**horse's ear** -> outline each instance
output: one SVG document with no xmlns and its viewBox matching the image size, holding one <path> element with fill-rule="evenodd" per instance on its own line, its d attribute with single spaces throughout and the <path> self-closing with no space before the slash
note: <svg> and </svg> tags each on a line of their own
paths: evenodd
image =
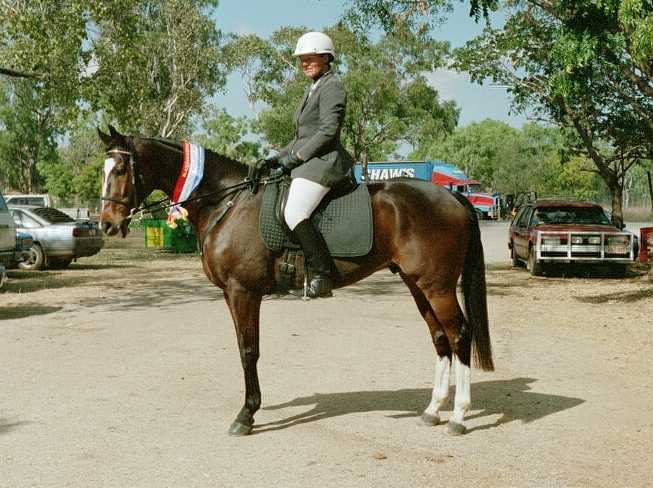
<svg viewBox="0 0 653 488">
<path fill-rule="evenodd" d="M 116 129 L 111 125 L 107 126 L 109 127 L 110 135 L 114 138 L 120 135 Z"/>
<path fill-rule="evenodd" d="M 97 129 L 98 135 L 101 140 L 105 145 L 105 146 L 110 147 L 112 143 L 112 138 L 110 135 L 103 133 L 98 127 Z"/>
</svg>

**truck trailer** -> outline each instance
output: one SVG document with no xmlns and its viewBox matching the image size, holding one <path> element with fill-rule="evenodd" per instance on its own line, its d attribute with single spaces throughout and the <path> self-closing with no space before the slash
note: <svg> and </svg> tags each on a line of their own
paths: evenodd
<svg viewBox="0 0 653 488">
<path fill-rule="evenodd" d="M 461 193 L 470 201 L 477 211 L 479 218 L 486 219 L 500 219 L 500 198 L 498 193 L 490 194 L 482 191 L 482 186 L 480 182 L 469 178 L 461 169 L 454 165 L 441 160 L 433 160 L 431 161 L 384 161 L 368 163 L 367 170 L 368 182 L 380 181 L 398 177 L 414 178 L 428 181 Z M 362 182 L 362 167 L 358 162 L 355 167 L 355 175 L 358 182 Z"/>
</svg>

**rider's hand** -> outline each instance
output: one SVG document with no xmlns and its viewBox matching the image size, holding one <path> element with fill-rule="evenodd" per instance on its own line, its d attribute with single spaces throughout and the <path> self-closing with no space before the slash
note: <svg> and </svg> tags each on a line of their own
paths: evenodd
<svg viewBox="0 0 653 488">
<path fill-rule="evenodd" d="M 270 174 L 270 178 L 274 178 L 279 177 L 285 174 L 289 174 L 291 172 L 286 167 L 282 166 L 279 165 L 271 169 Z"/>
<path fill-rule="evenodd" d="M 289 153 L 282 156 L 278 159 L 278 164 L 285 168 L 289 171 L 300 165 L 302 163 L 293 153 Z"/>
<path fill-rule="evenodd" d="M 265 158 L 264 160 L 265 166 L 271 169 L 272 169 L 278 166 L 280 157 L 280 154 L 276 154 L 272 155 Z"/>
</svg>

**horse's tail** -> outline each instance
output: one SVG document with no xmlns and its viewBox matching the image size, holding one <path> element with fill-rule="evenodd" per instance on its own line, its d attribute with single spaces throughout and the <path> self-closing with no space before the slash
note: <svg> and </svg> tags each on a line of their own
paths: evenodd
<svg viewBox="0 0 653 488">
<path fill-rule="evenodd" d="M 471 344 L 475 365 L 485 371 L 493 371 L 494 368 L 489 330 L 487 307 L 484 256 L 477 213 L 471 202 L 460 193 L 454 192 L 454 196 L 467 208 L 470 215 L 470 236 L 462 276 L 462 284 L 465 306 L 466 318 L 471 330 Z"/>
</svg>

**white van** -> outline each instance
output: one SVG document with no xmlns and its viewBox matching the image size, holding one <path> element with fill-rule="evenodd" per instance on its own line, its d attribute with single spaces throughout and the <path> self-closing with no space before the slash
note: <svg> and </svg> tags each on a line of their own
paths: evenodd
<svg viewBox="0 0 653 488">
<path fill-rule="evenodd" d="M 13 266 L 17 260 L 16 251 L 16 228 L 13 218 L 8 209 L 2 194 L 0 194 L 0 289 L 6 280 L 5 268 Z"/>
<path fill-rule="evenodd" d="M 51 207 L 52 203 L 49 194 L 15 194 L 13 195 L 5 195 L 5 201 L 7 205 L 23 205 L 45 207 Z"/>
</svg>

